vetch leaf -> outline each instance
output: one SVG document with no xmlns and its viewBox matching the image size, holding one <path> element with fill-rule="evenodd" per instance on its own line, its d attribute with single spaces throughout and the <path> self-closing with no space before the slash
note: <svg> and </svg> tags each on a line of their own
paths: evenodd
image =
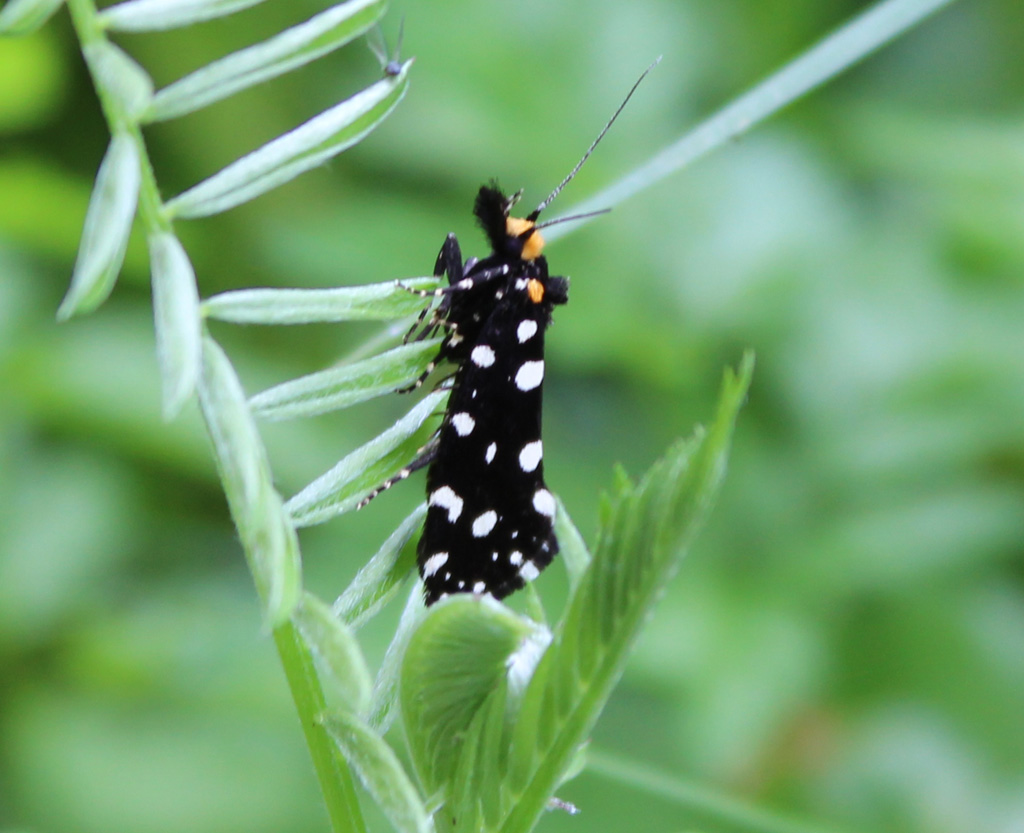
<svg viewBox="0 0 1024 833">
<path fill-rule="evenodd" d="M 198 295 L 194 273 L 191 263 L 179 240 L 171 232 L 155 232 L 149 238 L 157 352 L 162 380 L 164 417 L 169 420 L 177 413 L 193 391 L 198 376 L 201 359 L 201 338 Z"/>
<path fill-rule="evenodd" d="M 508 660 L 524 640 L 531 638 L 536 626 L 490 597 L 457 594 L 432 606 L 406 648 L 400 681 L 401 712 L 414 766 L 427 794 L 441 793 L 452 797 L 458 788 L 454 776 L 459 766 L 463 738 L 481 707 L 498 687 L 504 685 Z"/>
<path fill-rule="evenodd" d="M 556 535 L 559 542 L 561 555 L 570 580 L 571 587 L 575 589 L 590 563 L 591 556 L 579 531 L 573 522 L 560 498 L 556 498 L 557 502 L 557 510 L 554 523 Z"/>
<path fill-rule="evenodd" d="M 753 358 L 748 353 L 737 376 L 727 372 L 715 421 L 707 432 L 698 432 L 692 440 L 678 444 L 633 487 L 621 483 L 589 568 L 570 601 L 554 642 L 546 651 L 530 681 L 512 725 L 506 782 L 509 788 L 499 829 L 505 833 L 530 829 L 564 776 L 617 682 L 642 625 L 662 593 L 706 515 L 723 476 L 731 433 L 751 379 Z"/>
<path fill-rule="evenodd" d="M 124 51 L 104 38 L 83 46 L 83 53 L 90 68 L 96 79 L 96 86 L 103 96 L 111 96 L 116 102 L 116 117 L 134 122 L 149 105 L 153 95 L 153 82 L 144 69 Z"/>
<path fill-rule="evenodd" d="M 413 278 L 361 286 L 326 289 L 273 289 L 263 288 L 236 290 L 215 295 L 202 303 L 202 314 L 206 317 L 238 324 L 284 325 L 354 321 L 383 321 L 397 319 L 420 312 L 425 299 L 407 290 L 433 290 L 439 286 L 439 279 L 431 277 Z"/>
<path fill-rule="evenodd" d="M 41 28 L 57 10 L 63 4 L 64 0 L 9 0 L 0 12 L 0 34 L 15 36 L 27 35 Z"/>
<path fill-rule="evenodd" d="M 281 384 L 255 395 L 249 402 L 255 415 L 267 420 L 283 420 L 317 415 L 344 408 L 372 398 L 393 392 L 415 381 L 429 361 L 437 352 L 440 338 L 401 345 L 365 360 L 318 372 Z"/>
<path fill-rule="evenodd" d="M 324 717 L 324 727 L 337 744 L 347 762 L 356 772 L 360 780 L 394 827 L 401 833 L 429 833 L 435 829 L 415 787 L 386 741 L 355 715 L 341 712 Z"/>
<path fill-rule="evenodd" d="M 397 630 L 388 647 L 374 683 L 369 723 L 382 734 L 388 731 L 396 710 L 398 682 L 406 647 L 426 613 L 422 583 L 418 580 L 408 595 Z"/>
<path fill-rule="evenodd" d="M 321 675 L 327 678 L 341 697 L 343 706 L 350 711 L 361 715 L 369 706 L 371 687 L 371 676 L 364 657 L 352 629 L 338 618 L 326 604 L 308 592 L 303 594 L 302 602 L 294 613 L 293 619 L 299 631 L 321 669 Z"/>
<path fill-rule="evenodd" d="M 298 527 L 322 522 L 353 508 L 377 485 L 409 461 L 428 436 L 421 428 L 446 397 L 448 391 L 436 391 L 427 396 L 389 429 L 347 456 L 326 473 L 315 480 L 288 501 L 285 507 Z"/>
<path fill-rule="evenodd" d="M 99 14 L 100 24 L 109 30 L 139 32 L 169 30 L 231 14 L 258 4 L 265 0 L 129 0 L 102 10 Z"/>
<path fill-rule="evenodd" d="M 219 213 L 248 201 L 322 163 L 361 140 L 387 116 L 405 94 L 411 61 L 406 61 L 398 75 L 386 77 L 359 93 L 231 164 L 216 174 L 168 202 L 164 208 L 169 217 L 195 218 Z"/>
<path fill-rule="evenodd" d="M 335 615 L 352 627 L 357 628 L 374 615 L 396 594 L 404 580 L 414 566 L 414 555 L 405 547 L 421 525 L 426 514 L 426 504 L 422 503 L 412 512 L 387 539 L 378 551 L 358 573 L 354 579 L 334 604 L 332 609 Z"/>
<path fill-rule="evenodd" d="M 136 209 L 141 178 L 139 151 L 131 135 L 118 132 L 113 137 L 99 169 L 86 214 L 82 239 L 69 290 L 58 311 L 58 319 L 64 320 L 75 314 L 93 310 L 109 296 L 122 265 Z"/>
<path fill-rule="evenodd" d="M 202 368 L 198 388 L 200 405 L 213 443 L 215 457 L 231 512 L 243 544 L 253 577 L 263 602 L 265 616 L 271 628 L 288 619 L 299 600 L 301 589 L 301 568 L 297 536 L 279 496 L 273 487 L 267 457 L 240 384 L 227 357 L 212 339 L 206 337 L 203 341 Z"/>
<path fill-rule="evenodd" d="M 155 96 L 145 118 L 147 122 L 161 121 L 195 111 L 244 89 L 285 73 L 339 48 L 367 30 L 381 17 L 386 7 L 385 0 L 349 0 L 330 8 L 262 43 L 248 47 L 209 64 L 161 90 Z"/>
</svg>

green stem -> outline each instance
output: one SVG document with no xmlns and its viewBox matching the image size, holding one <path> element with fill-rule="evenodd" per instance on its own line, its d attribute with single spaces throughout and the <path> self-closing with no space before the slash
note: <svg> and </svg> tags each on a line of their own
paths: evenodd
<svg viewBox="0 0 1024 833">
<path fill-rule="evenodd" d="M 326 733 L 320 719 L 326 708 L 323 692 L 310 654 L 293 624 L 289 622 L 275 629 L 274 638 L 320 784 L 332 828 L 337 833 L 348 831 L 366 831 L 350 771 L 335 743 Z"/>
<path fill-rule="evenodd" d="M 359 805 L 351 772 L 332 739 L 325 732 L 318 720 L 326 708 L 323 692 L 310 654 L 293 625 L 289 622 L 274 629 L 274 639 L 319 781 L 334 833 L 365 833 L 366 828 Z M 127 132 L 137 145 L 142 166 L 138 216 L 148 236 L 161 232 L 172 232 L 172 225 L 164 210 L 152 165 L 140 126 L 133 116 L 123 111 L 117 99 L 101 86 L 90 66 L 94 85 L 109 128 Z M 94 0 L 67 0 L 73 26 L 82 47 L 96 43 L 106 38 L 99 20 Z"/>
</svg>

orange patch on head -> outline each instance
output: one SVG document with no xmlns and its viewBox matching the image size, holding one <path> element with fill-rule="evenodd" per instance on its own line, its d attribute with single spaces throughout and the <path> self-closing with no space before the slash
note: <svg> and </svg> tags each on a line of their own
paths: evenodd
<svg viewBox="0 0 1024 833">
<path fill-rule="evenodd" d="M 535 223 L 524 218 L 508 217 L 506 221 L 506 230 L 510 237 L 520 237 L 528 233 L 530 234 L 523 240 L 522 259 L 532 261 L 541 255 L 545 242 L 541 234 L 537 231 L 530 231 L 535 228 Z"/>
<path fill-rule="evenodd" d="M 543 299 L 545 291 L 542 283 L 538 280 L 532 277 L 527 284 L 527 292 L 530 299 L 533 303 L 540 303 Z"/>
</svg>

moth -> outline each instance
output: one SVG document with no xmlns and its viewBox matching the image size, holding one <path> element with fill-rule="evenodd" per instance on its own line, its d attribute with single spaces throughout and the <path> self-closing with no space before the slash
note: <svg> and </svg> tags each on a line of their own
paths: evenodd
<svg viewBox="0 0 1024 833">
<path fill-rule="evenodd" d="M 549 274 L 541 228 L 593 214 L 584 214 L 538 222 L 541 213 L 577 174 L 654 64 L 643 73 L 575 167 L 537 208 L 523 218 L 511 214 L 523 190 L 507 196 L 494 181 L 478 189 L 473 212 L 492 250 L 486 257 L 463 260 L 457 236 L 449 233 L 435 262 L 434 276 L 447 278 L 447 287 L 419 294 L 440 299 L 435 309 L 427 306 L 405 338 L 423 339 L 444 332 L 437 354 L 409 390 L 419 387 L 440 363 L 455 365 L 454 373 L 440 384 L 451 386 L 447 407 L 439 430 L 411 464 L 368 496 L 364 501 L 425 466 L 428 510 L 417 553 L 427 606 L 453 593 L 468 592 L 503 598 L 538 576 L 560 550 L 554 528 L 557 501 L 544 482 L 541 428 L 545 335 L 555 307 L 568 302 L 569 279 Z"/>
</svg>

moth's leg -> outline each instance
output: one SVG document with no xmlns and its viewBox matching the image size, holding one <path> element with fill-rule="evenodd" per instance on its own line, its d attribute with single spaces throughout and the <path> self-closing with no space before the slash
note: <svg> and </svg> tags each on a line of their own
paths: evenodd
<svg viewBox="0 0 1024 833">
<path fill-rule="evenodd" d="M 412 462 L 400 470 L 397 474 L 386 480 L 360 501 L 356 507 L 357 511 L 365 506 L 378 495 L 387 490 L 397 483 L 407 478 L 414 472 L 430 464 L 436 458 L 439 442 L 438 436 L 436 434 L 429 442 L 418 450 L 416 456 Z"/>
</svg>

